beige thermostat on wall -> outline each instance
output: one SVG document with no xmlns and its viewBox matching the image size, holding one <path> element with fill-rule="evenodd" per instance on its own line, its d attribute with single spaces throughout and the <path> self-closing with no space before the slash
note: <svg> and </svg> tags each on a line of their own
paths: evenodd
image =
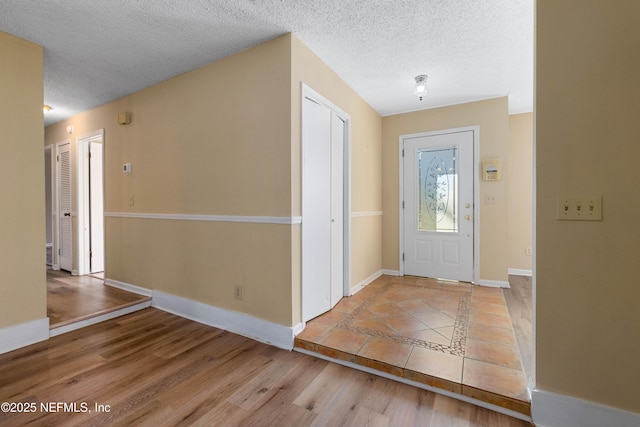
<svg viewBox="0 0 640 427">
<path fill-rule="evenodd" d="M 486 159 L 482 161 L 483 181 L 498 181 L 502 179 L 502 163 L 501 159 Z"/>
</svg>

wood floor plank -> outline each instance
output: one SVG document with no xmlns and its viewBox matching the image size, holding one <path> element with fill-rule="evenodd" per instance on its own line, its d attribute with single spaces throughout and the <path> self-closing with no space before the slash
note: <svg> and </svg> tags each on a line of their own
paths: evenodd
<svg viewBox="0 0 640 427">
<path fill-rule="evenodd" d="M 391 417 L 391 425 L 398 426 L 404 426 L 427 427 L 431 425 L 431 421 L 433 414 L 432 409 L 437 395 L 418 388 L 410 387 L 402 387 L 397 383 L 394 382 L 391 390 L 393 397 L 386 407 L 384 413 Z"/>
<path fill-rule="evenodd" d="M 348 424 L 348 426 L 353 427 L 361 427 L 365 426 L 370 427 L 387 427 L 391 425 L 389 417 L 386 416 L 376 411 L 372 410 L 367 407 L 360 407 L 354 417 L 351 423 Z"/>
<path fill-rule="evenodd" d="M 55 337 L 50 340 L 0 356 L 0 401 L 41 404 L 48 402 L 87 404 L 91 412 L 49 412 L 40 410 L 30 413 L 0 413 L 0 426 L 28 425 L 43 426 L 244 426 L 338 426 L 477 426 L 524 427 L 526 423 L 438 395 L 299 353 L 285 351 L 236 335 L 189 321 L 153 308 L 148 309 Z M 109 411 L 94 411 L 95 404 L 108 405 Z"/>
</svg>

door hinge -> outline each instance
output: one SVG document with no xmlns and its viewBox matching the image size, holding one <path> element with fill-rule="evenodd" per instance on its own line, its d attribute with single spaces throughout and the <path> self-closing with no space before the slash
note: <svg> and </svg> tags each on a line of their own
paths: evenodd
<svg viewBox="0 0 640 427">
<path fill-rule="evenodd" d="M 59 257 L 61 254 L 61 250 L 59 247 L 58 252 Z"/>
<path fill-rule="evenodd" d="M 402 260 L 405 261 L 405 253 L 403 252 L 402 256 Z"/>
<path fill-rule="evenodd" d="M 402 149 L 402 155 L 404 158 L 405 153 L 404 149 Z"/>
<path fill-rule="evenodd" d="M 402 201 L 402 206 L 403 210 L 405 207 L 405 203 L 406 202 Z"/>
<path fill-rule="evenodd" d="M 56 161 L 59 162 L 60 162 L 60 157 L 58 154 L 56 157 Z"/>
</svg>

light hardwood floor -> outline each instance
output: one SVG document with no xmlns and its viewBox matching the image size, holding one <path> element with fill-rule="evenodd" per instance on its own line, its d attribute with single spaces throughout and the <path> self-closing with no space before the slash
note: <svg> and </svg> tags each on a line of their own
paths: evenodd
<svg viewBox="0 0 640 427">
<path fill-rule="evenodd" d="M 128 426 L 133 425 L 166 426 L 191 425 L 214 426 L 460 426 L 523 427 L 531 424 L 456 400 L 295 352 L 285 351 L 154 309 L 148 309 L 55 337 L 47 341 L 14 351 L 0 356 L 0 401 L 35 404 L 36 411 L 31 413 L 0 413 L 0 425 Z M 75 403 L 80 411 L 85 403 L 90 412 L 43 412 L 40 405 L 47 402 Z M 109 407 L 108 411 L 96 412 L 95 404 Z"/>
<path fill-rule="evenodd" d="M 50 329 L 56 328 L 129 307 L 150 300 L 150 298 L 128 292 L 109 286 L 104 285 L 104 279 L 90 276 L 73 276 L 66 272 L 47 269 L 47 314 L 50 320 Z"/>
</svg>

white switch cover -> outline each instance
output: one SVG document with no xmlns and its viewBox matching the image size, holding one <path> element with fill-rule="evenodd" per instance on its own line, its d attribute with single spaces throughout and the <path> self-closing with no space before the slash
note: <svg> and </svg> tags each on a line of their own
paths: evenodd
<svg viewBox="0 0 640 427">
<path fill-rule="evenodd" d="M 603 219 L 603 210 L 602 195 L 587 195 L 583 196 L 557 196 L 556 217 L 557 220 L 600 221 Z"/>
</svg>

